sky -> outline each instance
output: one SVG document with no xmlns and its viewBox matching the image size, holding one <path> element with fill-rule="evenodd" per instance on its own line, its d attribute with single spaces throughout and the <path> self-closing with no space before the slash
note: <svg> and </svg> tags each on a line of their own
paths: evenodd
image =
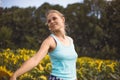
<svg viewBox="0 0 120 80">
<path fill-rule="evenodd" d="M 47 2 L 52 5 L 54 5 L 58 4 L 64 7 L 64 8 L 67 7 L 68 4 L 79 3 L 84 1 L 82 0 L 0 0 L 0 6 L 4 7 L 3 8 L 7 7 L 11 8 L 9 7 L 16 6 L 26 8 L 27 7 L 31 7 L 29 6 L 34 7 L 38 7 L 42 5 L 43 3 Z"/>
</svg>

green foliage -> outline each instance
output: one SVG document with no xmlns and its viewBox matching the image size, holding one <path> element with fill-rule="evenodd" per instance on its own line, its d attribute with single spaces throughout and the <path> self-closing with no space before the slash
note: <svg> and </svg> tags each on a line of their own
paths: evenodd
<svg viewBox="0 0 120 80">
<path fill-rule="evenodd" d="M 4 38 L 4 40 L 9 39 L 10 39 L 11 35 L 12 35 L 12 31 L 11 28 L 5 27 L 1 27 L 0 32 L 0 39 Z M 2 40 L 1 39 L 1 41 L 2 41 Z"/>
<path fill-rule="evenodd" d="M 33 49 L 37 50 L 41 44 L 44 39 L 48 36 L 49 36 L 50 32 L 45 24 L 46 20 L 45 16 L 45 12 L 50 9 L 56 9 L 60 11 L 65 15 L 67 27 L 66 29 L 68 33 L 74 40 L 76 50 L 79 56 L 84 56 L 95 57 L 105 59 L 119 59 L 120 57 L 119 52 L 120 54 L 120 49 L 119 51 L 120 45 L 120 36 L 120 21 L 120 17 L 119 13 L 120 5 L 119 6 L 120 0 L 114 0 L 110 2 L 108 2 L 105 0 L 95 0 L 97 1 L 91 0 L 84 0 L 84 3 L 79 3 L 69 4 L 65 9 L 61 6 L 57 5 L 50 5 L 49 3 L 45 3 L 39 7 L 38 8 L 32 7 L 24 8 L 14 7 L 2 9 L 2 12 L 0 16 L 0 49 L 4 49 L 9 47 L 13 49 L 22 48 Z"/>
<path fill-rule="evenodd" d="M 106 17 L 108 21 L 108 23 L 105 23 L 108 25 L 105 27 L 108 27 L 107 32 L 107 34 L 110 36 L 106 38 L 108 38 L 108 42 L 110 46 L 115 47 L 117 49 L 117 53 L 120 53 L 120 49 L 119 51 L 120 45 L 119 46 L 120 42 L 119 39 L 120 41 L 120 36 L 119 38 L 120 34 L 119 35 L 120 31 L 120 25 L 119 27 L 120 23 L 120 13 L 119 15 L 120 11 L 119 13 L 120 9 L 120 5 L 118 4 L 120 4 L 120 0 L 113 0 L 112 2 L 108 4 L 105 10 L 106 10 Z"/>
<path fill-rule="evenodd" d="M 13 32 L 11 28 L 4 26 L 0 28 L 0 48 L 4 48 L 9 47 L 14 43 L 11 42 L 12 36 L 12 32 Z"/>
</svg>

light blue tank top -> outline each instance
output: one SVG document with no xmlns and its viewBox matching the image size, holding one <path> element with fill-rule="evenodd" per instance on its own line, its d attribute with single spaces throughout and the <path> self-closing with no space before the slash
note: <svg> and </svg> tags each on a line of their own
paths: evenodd
<svg viewBox="0 0 120 80">
<path fill-rule="evenodd" d="M 74 48 L 73 42 L 71 38 L 69 36 L 68 38 L 70 42 L 70 45 L 69 46 L 63 45 L 55 35 L 51 34 L 51 35 L 54 39 L 55 40 L 57 45 L 56 44 L 56 48 L 51 52 L 49 54 L 52 65 L 52 70 L 51 75 L 57 76 L 58 78 L 62 78 L 64 80 L 73 80 L 77 79 L 76 74 L 76 61 L 78 56 Z"/>
</svg>

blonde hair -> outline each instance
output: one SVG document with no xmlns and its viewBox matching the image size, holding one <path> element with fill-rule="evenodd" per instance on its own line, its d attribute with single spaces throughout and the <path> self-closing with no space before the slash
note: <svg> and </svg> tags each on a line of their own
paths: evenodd
<svg viewBox="0 0 120 80">
<path fill-rule="evenodd" d="M 47 19 L 47 16 L 51 13 L 57 13 L 59 16 L 64 17 L 64 15 L 60 12 L 57 10 L 49 10 L 45 13 L 47 14 L 45 15 Z"/>
</svg>

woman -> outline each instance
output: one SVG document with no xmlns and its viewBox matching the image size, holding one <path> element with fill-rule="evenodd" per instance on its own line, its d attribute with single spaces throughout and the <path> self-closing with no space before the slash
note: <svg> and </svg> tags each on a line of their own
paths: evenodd
<svg viewBox="0 0 120 80">
<path fill-rule="evenodd" d="M 49 29 L 52 32 L 51 35 L 46 38 L 43 42 L 40 48 L 36 54 L 24 63 L 23 64 L 13 75 L 10 79 L 11 80 L 16 80 L 17 77 L 32 69 L 34 67 L 38 65 L 40 61 L 44 58 L 47 53 L 49 53 L 50 58 L 52 65 L 52 71 L 50 75 L 49 80 L 75 80 L 77 79 L 76 74 L 76 64 L 77 54 L 74 48 L 73 42 L 72 38 L 71 38 L 66 35 L 65 28 L 65 19 L 63 15 L 59 11 L 55 10 L 49 10 L 46 14 L 47 22 Z"/>
</svg>

